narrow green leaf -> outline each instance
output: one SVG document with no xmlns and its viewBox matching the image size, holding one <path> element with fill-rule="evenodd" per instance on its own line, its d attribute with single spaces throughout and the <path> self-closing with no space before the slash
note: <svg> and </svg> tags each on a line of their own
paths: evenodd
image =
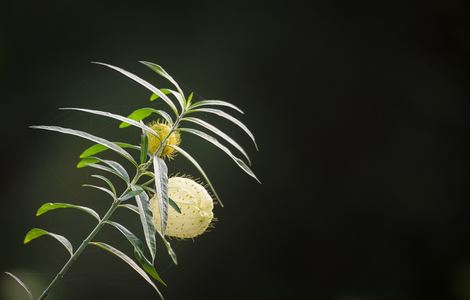
<svg viewBox="0 0 470 300">
<path fill-rule="evenodd" d="M 130 179 L 129 175 L 124 167 L 120 164 L 114 161 L 110 160 L 106 160 L 96 157 L 88 157 L 88 159 L 93 159 L 98 161 L 99 162 L 106 164 L 112 170 L 107 170 L 124 180 L 126 183 L 130 183 Z M 85 166 L 96 165 L 93 163 L 89 163 Z"/>
<path fill-rule="evenodd" d="M 169 90 L 172 95 L 176 98 L 179 104 L 181 109 L 184 110 L 186 104 L 185 103 L 184 97 L 178 92 L 174 91 L 170 89 L 171 90 Z"/>
<path fill-rule="evenodd" d="M 140 108 L 131 113 L 128 117 L 129 118 L 136 121 L 140 121 L 148 117 L 149 116 L 154 113 L 159 115 L 162 117 L 171 125 L 173 124 L 173 121 L 170 115 L 164 111 L 151 108 Z M 119 125 L 119 128 L 125 128 L 131 126 L 130 124 L 123 122 Z"/>
<path fill-rule="evenodd" d="M 161 222 L 161 231 L 164 236 L 168 217 L 168 169 L 163 159 L 162 159 L 155 155 L 153 162 L 155 178 L 155 187 L 156 195 L 159 206 L 159 210 Z"/>
<path fill-rule="evenodd" d="M 199 108 L 189 111 L 192 112 L 205 112 L 215 114 L 226 119 L 230 121 L 239 127 L 250 137 L 254 144 L 257 150 L 259 150 L 254 136 L 248 128 L 240 121 L 234 117 L 228 114 L 223 111 L 218 109 L 208 108 Z"/>
<path fill-rule="evenodd" d="M 141 143 L 140 160 L 141 164 L 145 163 L 147 158 L 148 152 L 148 135 L 143 132 L 141 136 Z"/>
<path fill-rule="evenodd" d="M 90 244 L 94 245 L 107 251 L 115 255 L 120 258 L 125 262 L 132 268 L 150 284 L 157 292 L 161 298 L 163 300 L 163 296 L 158 289 L 151 279 L 144 270 L 143 270 L 130 258 L 125 254 L 119 250 L 105 243 L 99 242 L 90 242 Z"/>
<path fill-rule="evenodd" d="M 152 212 L 150 208 L 150 203 L 149 198 L 146 192 L 140 194 L 135 196 L 137 206 L 139 211 L 139 215 L 143 229 L 144 234 L 147 246 L 150 251 L 152 259 L 152 263 L 155 259 L 156 251 L 156 238 L 155 240 L 156 231 L 155 227 L 153 223 L 153 216 Z M 138 189 L 142 189 L 139 187 L 135 187 L 135 186 L 131 188 L 135 190 Z"/>
<path fill-rule="evenodd" d="M 101 138 L 82 131 L 54 126 L 30 126 L 30 128 L 36 129 L 40 129 L 58 132 L 71 135 L 77 136 L 94 142 L 102 145 L 116 152 L 121 155 L 132 163 L 137 167 L 137 164 L 131 155 L 125 150 L 114 143 Z"/>
<path fill-rule="evenodd" d="M 225 101 L 219 100 L 201 100 L 203 101 L 194 102 L 196 103 L 192 104 L 190 108 L 193 109 L 198 107 L 207 106 L 222 106 L 231 108 L 241 113 L 241 114 L 245 114 L 244 113 L 241 109 L 230 103 Z"/>
<path fill-rule="evenodd" d="M 214 126 L 209 123 L 197 118 L 189 117 L 187 117 L 182 119 L 184 121 L 188 121 L 199 125 L 211 131 L 219 136 L 229 143 L 242 153 L 245 157 L 251 166 L 251 162 L 249 157 L 245 151 L 236 141 L 231 138 L 226 134 Z"/>
<path fill-rule="evenodd" d="M 150 101 L 154 101 L 158 99 L 160 97 L 157 94 L 153 93 L 152 92 L 150 99 Z M 158 89 L 164 94 L 167 95 L 171 93 L 170 90 L 169 90 L 165 88 L 160 88 L 162 89 Z"/>
<path fill-rule="evenodd" d="M 182 213 L 180 208 L 179 207 L 176 202 L 169 197 L 168 196 L 169 205 L 176 211 L 180 214 Z"/>
<path fill-rule="evenodd" d="M 83 168 L 89 165 L 90 164 L 95 164 L 101 161 L 95 158 L 94 158 L 87 157 L 82 159 L 77 163 L 76 167 L 79 168 Z"/>
<path fill-rule="evenodd" d="M 191 92 L 188 97 L 187 102 L 188 105 L 191 105 L 191 102 L 193 98 L 193 92 Z"/>
<path fill-rule="evenodd" d="M 138 83 L 159 96 L 163 100 L 167 103 L 176 115 L 178 115 L 178 111 L 177 111 L 176 107 L 169 97 L 168 97 L 157 88 L 152 85 L 148 82 L 129 72 L 121 68 L 107 64 L 96 62 L 93 63 L 101 65 L 108 67 L 117 71 Z"/>
<path fill-rule="evenodd" d="M 144 190 L 140 188 L 139 189 L 131 191 L 127 193 L 121 197 L 120 196 L 119 201 L 123 201 L 122 202 L 134 197 L 142 193 L 144 193 Z"/>
<path fill-rule="evenodd" d="M 89 214 L 99 221 L 101 220 L 99 214 L 92 209 L 87 207 L 81 206 L 65 203 L 44 203 L 37 211 L 36 216 L 39 216 L 49 211 L 59 209 L 67 208 L 71 208 L 83 211 Z"/>
<path fill-rule="evenodd" d="M 122 122 L 124 122 L 136 127 L 140 128 L 145 131 L 151 134 L 158 136 L 158 133 L 157 133 L 151 128 L 142 123 L 133 120 L 119 115 L 108 112 L 101 111 L 88 109 L 78 108 L 59 108 L 62 110 L 71 110 L 85 112 L 92 114 L 103 116 L 118 120 Z"/>
<path fill-rule="evenodd" d="M 24 239 L 24 244 L 26 244 L 35 239 L 40 237 L 44 235 L 48 235 L 54 238 L 60 242 L 67 250 L 70 254 L 71 255 L 73 255 L 73 248 L 71 243 L 66 238 L 62 236 L 57 234 L 51 233 L 42 229 L 36 228 L 32 228 L 26 235 Z"/>
<path fill-rule="evenodd" d="M 108 189 L 100 186 L 93 185 L 87 184 L 83 184 L 82 186 L 84 187 L 88 187 L 96 189 L 104 192 L 111 196 L 113 200 L 117 199 L 114 197 L 116 197 L 114 193 Z"/>
<path fill-rule="evenodd" d="M 34 299 L 32 294 L 31 292 L 25 283 L 16 276 L 9 272 L 3 272 L 7 275 L 14 279 L 26 292 L 28 294 L 28 298 L 31 300 L 33 300 Z"/>
<path fill-rule="evenodd" d="M 103 176 L 99 175 L 91 175 L 91 177 L 97 178 L 103 181 L 108 185 L 112 192 L 115 196 L 117 195 L 116 190 L 112 182 L 107 178 Z"/>
<path fill-rule="evenodd" d="M 139 208 L 137 206 L 130 204 L 120 204 L 119 207 L 127 208 L 128 209 L 138 214 L 140 214 L 139 212 Z"/>
<path fill-rule="evenodd" d="M 174 145 L 167 145 L 173 148 L 179 153 L 191 162 L 201 174 L 211 189 L 217 200 L 223 208 L 223 204 L 214 187 L 205 172 L 196 160 L 187 152 L 178 146 Z"/>
<path fill-rule="evenodd" d="M 134 253 L 137 260 L 143 269 L 156 280 L 166 286 L 166 285 L 157 272 L 153 264 L 145 257 L 144 252 L 143 245 L 142 241 L 129 230 L 121 224 L 111 221 L 106 221 L 107 224 L 111 225 L 121 232 L 126 238 L 130 242 L 134 249 Z"/>
<path fill-rule="evenodd" d="M 249 175 L 259 182 L 260 183 L 261 183 L 253 172 L 246 164 L 243 160 L 240 159 L 233 155 L 229 149 L 216 140 L 216 139 L 209 135 L 201 131 L 195 129 L 187 128 L 180 128 L 181 131 L 191 133 L 200 137 L 210 142 L 226 153 L 230 158 L 232 158 L 239 167 Z"/>
<path fill-rule="evenodd" d="M 85 158 L 100 153 L 109 149 L 106 145 L 96 144 L 86 149 L 81 153 L 80 158 Z M 140 148 L 141 147 L 130 144 L 121 142 L 114 142 L 114 144 L 124 149 L 126 148 L 130 148 L 138 150 L 140 150 Z"/>
<path fill-rule="evenodd" d="M 117 171 L 109 167 L 98 164 L 90 163 L 91 164 L 87 164 L 86 167 L 89 167 L 101 170 L 108 172 L 117 176 L 121 179 L 127 183 L 129 182 L 127 181 L 116 172 Z"/>
<path fill-rule="evenodd" d="M 181 95 L 182 99 L 178 101 L 181 101 L 182 108 L 186 107 L 185 106 L 184 93 L 176 81 L 159 65 L 149 62 L 144 61 L 140 61 L 140 63 L 142 63 L 161 76 L 165 78 L 173 84 L 176 88 L 179 94 Z"/>
<path fill-rule="evenodd" d="M 176 265 L 178 264 L 177 259 L 176 253 L 173 250 L 170 243 L 166 239 L 159 231 L 156 231 L 162 240 L 166 248 L 168 253 L 175 264 Z M 138 209 L 136 206 L 128 204 L 123 204 L 125 205 L 119 205 L 119 207 L 124 207 L 134 212 L 139 215 L 140 214 Z"/>
</svg>

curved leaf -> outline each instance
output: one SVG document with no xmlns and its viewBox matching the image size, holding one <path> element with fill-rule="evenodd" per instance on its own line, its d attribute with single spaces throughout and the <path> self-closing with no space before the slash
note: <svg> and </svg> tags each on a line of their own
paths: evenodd
<svg viewBox="0 0 470 300">
<path fill-rule="evenodd" d="M 178 265 L 176 253 L 173 250 L 170 243 L 166 239 L 158 230 L 157 232 L 158 234 L 162 240 L 167 250 L 167 251 L 175 265 Z M 139 214 L 139 212 L 138 208 L 133 205 L 127 204 L 123 204 L 125 205 L 119 205 L 119 207 L 124 207 L 129 209 L 137 214 Z"/>
<path fill-rule="evenodd" d="M 140 162 L 141 164 L 145 163 L 146 160 L 148 155 L 148 138 L 147 134 L 144 133 L 146 132 L 142 132 L 141 139 L 141 145 L 140 158 Z"/>
<path fill-rule="evenodd" d="M 219 203 L 222 207 L 224 206 L 214 187 L 205 172 L 196 160 L 187 152 L 178 146 L 174 145 L 167 145 L 173 148 L 179 153 L 191 162 L 201 174 L 211 189 L 214 195 Z"/>
<path fill-rule="evenodd" d="M 189 111 L 192 112 L 205 112 L 215 114 L 228 120 L 235 124 L 239 127 L 250 137 L 254 144 L 257 150 L 259 150 L 254 136 L 248 128 L 240 121 L 234 117 L 228 114 L 223 111 L 218 109 L 208 108 L 199 108 Z"/>
<path fill-rule="evenodd" d="M 117 71 L 138 83 L 145 87 L 149 90 L 156 94 L 164 100 L 170 107 L 176 115 L 178 115 L 178 111 L 177 111 L 176 107 L 169 97 L 168 97 L 157 88 L 152 85 L 148 82 L 129 72 L 121 68 L 107 64 L 104 63 L 94 62 L 93 63 L 101 65 L 108 67 Z"/>
<path fill-rule="evenodd" d="M 137 167 L 137 164 L 131 155 L 121 147 L 114 143 L 101 138 L 82 131 L 66 128 L 55 126 L 30 126 L 30 128 L 36 129 L 40 129 L 58 132 L 71 135 L 77 136 L 94 142 L 102 145 L 116 152 L 121 155 L 132 163 Z"/>
<path fill-rule="evenodd" d="M 136 127 L 140 128 L 145 131 L 151 134 L 158 136 L 158 133 L 156 132 L 151 128 L 142 123 L 133 120 L 119 115 L 108 112 L 101 111 L 88 109 L 80 108 L 59 108 L 62 110 L 71 110 L 85 112 L 92 114 L 103 116 L 118 120 L 122 122 L 124 122 Z"/>
<path fill-rule="evenodd" d="M 154 93 L 152 93 L 150 97 L 150 101 L 152 101 L 156 100 L 161 97 L 160 96 Z M 158 89 L 164 94 L 167 95 L 171 93 L 169 89 L 163 88 Z"/>
<path fill-rule="evenodd" d="M 99 162 L 100 162 L 100 160 L 96 158 L 91 157 L 87 157 L 82 159 L 77 163 L 76 167 L 79 168 L 83 168 L 89 165 L 90 164 L 95 164 Z"/>
<path fill-rule="evenodd" d="M 244 112 L 240 109 L 234 105 L 228 102 L 220 100 L 203 100 L 195 103 L 190 107 L 191 109 L 204 106 L 223 106 L 231 108 L 241 113 L 242 114 L 244 114 Z"/>
<path fill-rule="evenodd" d="M 109 149 L 109 148 L 103 145 L 99 144 L 95 144 L 86 149 L 81 153 L 79 157 L 81 158 L 85 158 L 100 153 Z M 124 149 L 126 148 L 130 148 L 138 150 L 140 150 L 140 148 L 141 147 L 130 144 L 121 142 L 115 142 L 113 143 Z"/>
<path fill-rule="evenodd" d="M 136 190 L 130 191 L 118 199 L 120 201 L 125 201 L 131 198 L 133 198 L 138 195 L 145 192 L 144 191 L 143 189 L 138 189 Z"/>
<path fill-rule="evenodd" d="M 117 171 L 109 167 L 98 164 L 92 163 L 90 163 L 85 166 L 101 170 L 108 172 L 117 176 L 121 179 L 127 183 L 129 182 L 127 181 L 116 172 Z"/>
<path fill-rule="evenodd" d="M 110 160 L 106 160 L 96 157 L 89 157 L 86 159 L 93 159 L 99 162 L 106 164 L 112 170 L 107 170 L 124 180 L 126 183 L 130 183 L 130 179 L 129 175 L 124 167 L 120 164 L 114 161 Z M 85 166 L 94 165 L 94 163 L 93 163 L 89 163 Z"/>
<path fill-rule="evenodd" d="M 163 117 L 169 124 L 173 124 L 173 122 L 171 116 L 166 113 L 166 112 L 162 110 L 158 110 L 151 108 L 141 108 L 132 112 L 128 117 L 128 118 L 136 121 L 140 121 L 146 118 L 152 114 L 155 113 Z M 131 126 L 129 123 L 123 122 L 119 125 L 119 128 L 125 128 Z"/>
<path fill-rule="evenodd" d="M 94 245 L 107 251 L 115 255 L 120 258 L 125 262 L 147 281 L 157 292 L 161 298 L 163 300 L 163 296 L 155 285 L 145 271 L 140 268 L 136 263 L 125 254 L 119 250 L 105 243 L 99 242 L 90 242 L 90 244 Z"/>
<path fill-rule="evenodd" d="M 112 182 L 107 178 L 103 176 L 99 175 L 91 175 L 91 177 L 97 178 L 103 181 L 108 185 L 115 196 L 117 195 L 116 190 Z"/>
<path fill-rule="evenodd" d="M 104 192 L 111 196 L 114 201 L 116 198 L 115 194 L 113 194 L 113 192 L 108 189 L 105 188 L 100 186 L 92 185 L 88 184 L 84 184 L 81 186 L 86 187 L 88 187 L 96 189 Z"/>
<path fill-rule="evenodd" d="M 72 257 L 73 253 L 73 248 L 71 243 L 64 237 L 60 235 L 48 232 L 48 231 L 38 228 L 32 228 L 26 235 L 24 239 L 24 244 L 26 244 L 35 239 L 40 237 L 44 235 L 48 235 L 54 238 L 60 242 L 67 250 L 70 254 Z"/>
<path fill-rule="evenodd" d="M 65 203 L 44 203 L 37 211 L 36 216 L 39 216 L 49 211 L 59 209 L 67 208 L 71 208 L 83 211 L 89 214 L 99 221 L 101 220 L 99 214 L 92 209 L 87 207 L 81 206 Z"/>
<path fill-rule="evenodd" d="M 140 61 L 140 63 L 142 63 L 161 76 L 165 78 L 173 84 L 176 88 L 178 92 L 181 96 L 183 98 L 179 99 L 178 99 L 183 110 L 185 106 L 184 93 L 176 81 L 159 65 L 149 62 L 144 61 Z"/>
<path fill-rule="evenodd" d="M 152 212 L 150 208 L 150 203 L 149 198 L 146 192 L 140 194 L 135 196 L 136 202 L 138 208 L 140 220 L 142 225 L 145 238 L 147 246 L 150 251 L 152 259 L 152 263 L 154 261 L 156 253 L 156 241 L 155 237 L 156 231 L 155 227 L 153 223 L 153 216 Z M 134 190 L 141 189 L 140 187 L 133 186 L 132 189 Z"/>
<path fill-rule="evenodd" d="M 161 223 L 161 231 L 164 236 L 168 217 L 168 169 L 163 159 L 162 159 L 155 155 L 153 162 L 155 178 L 155 192 L 159 206 L 160 217 Z"/>
<path fill-rule="evenodd" d="M 26 292 L 27 293 L 30 300 L 33 300 L 33 296 L 31 292 L 24 282 L 21 280 L 16 276 L 9 272 L 3 272 L 7 275 L 13 278 Z"/>
<path fill-rule="evenodd" d="M 188 121 L 199 125 L 206 128 L 211 131 L 218 135 L 232 145 L 244 155 L 250 165 L 251 165 L 251 162 L 249 157 L 242 147 L 234 140 L 231 138 L 226 134 L 214 126 L 200 119 L 191 117 L 187 117 L 182 119 L 184 121 Z"/>
<path fill-rule="evenodd" d="M 144 254 L 143 245 L 142 241 L 124 226 L 118 223 L 111 221 L 106 221 L 107 224 L 111 225 L 121 232 L 131 244 L 134 248 L 134 253 L 137 260 L 145 271 L 155 279 L 164 285 L 166 285 L 157 272 L 153 264 L 148 261 Z"/>
<path fill-rule="evenodd" d="M 233 155 L 229 149 L 216 140 L 216 139 L 209 135 L 201 131 L 195 129 L 187 128 L 180 128 L 180 130 L 184 132 L 188 132 L 198 136 L 210 142 L 225 152 L 228 156 L 234 160 L 241 169 L 260 183 L 261 183 L 251 169 L 246 165 L 244 161 L 240 159 Z"/>
</svg>

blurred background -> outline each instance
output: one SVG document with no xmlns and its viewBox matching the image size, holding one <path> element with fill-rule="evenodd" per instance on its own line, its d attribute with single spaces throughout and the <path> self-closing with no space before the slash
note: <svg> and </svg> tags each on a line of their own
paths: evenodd
<svg viewBox="0 0 470 300">
<path fill-rule="evenodd" d="M 126 115 L 138 107 L 161 104 L 148 102 L 149 92 L 131 81 L 89 61 L 101 61 L 121 66 L 164 88 L 169 84 L 136 61 L 147 60 L 160 64 L 197 98 L 225 99 L 242 108 L 246 114 L 239 117 L 254 131 L 261 149 L 257 153 L 244 133 L 222 120 L 209 118 L 243 144 L 254 161 L 253 169 L 264 184 L 257 185 L 217 149 L 202 141 L 183 135 L 183 143 L 204 166 L 227 207 L 214 209 L 218 220 L 214 229 L 193 241 L 172 241 L 181 263 L 174 267 L 164 251 L 159 252 L 156 267 L 169 286 L 160 288 L 167 299 L 312 299 L 355 300 L 396 299 L 470 299 L 470 189 L 467 180 L 470 167 L 468 142 L 470 134 L 470 33 L 469 4 L 464 1 L 317 1 L 313 3 L 264 1 L 43 1 L 1 1 L 0 8 L 1 206 L 0 270 L 18 274 L 37 294 L 46 286 L 68 257 L 58 242 L 45 237 L 23 246 L 24 233 L 36 226 L 67 236 L 76 246 L 94 225 L 90 218 L 74 211 L 57 211 L 35 218 L 35 211 L 43 202 L 69 202 L 92 207 L 102 213 L 110 203 L 101 194 L 80 187 L 92 181 L 92 170 L 74 168 L 79 155 L 90 143 L 77 138 L 29 129 L 28 125 L 41 124 L 78 128 L 112 140 L 139 141 L 137 129 L 117 130 L 118 122 L 82 113 L 59 111 L 59 107 L 88 107 Z M 48 299 L 156 299 L 155 292 L 120 260 L 98 249 L 87 249 Z M 9 277 L 0 276 L 0 300 L 27 299 Z M 132 253 L 126 240 L 108 228 L 96 238 Z M 139 223 L 132 213 L 120 212 L 115 218 L 140 235 Z M 184 159 L 176 158 L 169 171 L 198 175 Z"/>
</svg>

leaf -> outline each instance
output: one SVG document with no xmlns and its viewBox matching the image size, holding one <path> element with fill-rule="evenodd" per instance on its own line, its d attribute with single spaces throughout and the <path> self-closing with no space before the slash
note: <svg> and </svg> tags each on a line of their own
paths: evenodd
<svg viewBox="0 0 470 300">
<path fill-rule="evenodd" d="M 107 178 L 103 176 L 99 175 L 92 175 L 90 176 L 96 178 L 100 179 L 106 183 L 110 188 L 112 192 L 115 196 L 117 195 L 116 190 L 114 186 L 111 181 Z"/>
<path fill-rule="evenodd" d="M 203 100 L 197 102 L 192 105 L 191 105 L 190 109 L 193 109 L 198 107 L 207 106 L 223 106 L 231 108 L 241 113 L 242 114 L 244 114 L 244 112 L 240 109 L 234 105 L 228 102 L 220 100 Z"/>
<path fill-rule="evenodd" d="M 83 211 L 89 214 L 99 221 L 101 220 L 99 214 L 92 209 L 87 207 L 81 206 L 65 203 L 44 203 L 37 211 L 36 216 L 39 216 L 49 211 L 59 209 L 67 208 L 71 208 Z"/>
<path fill-rule="evenodd" d="M 193 92 L 191 92 L 188 97 L 187 101 L 188 105 L 189 103 L 190 105 L 193 98 Z"/>
<path fill-rule="evenodd" d="M 196 160 L 187 152 L 178 146 L 174 145 L 168 145 L 173 148 L 191 162 L 201 174 L 211 189 L 217 200 L 222 207 L 224 206 L 214 187 L 205 172 Z"/>
<path fill-rule="evenodd" d="M 178 115 L 178 111 L 177 111 L 176 107 L 169 97 L 168 97 L 157 88 L 152 85 L 148 82 L 129 72 L 121 68 L 107 64 L 104 63 L 94 62 L 93 63 L 101 65 L 108 67 L 117 71 L 138 83 L 145 87 L 149 90 L 156 94 L 164 100 L 170 107 L 176 115 Z"/>
<path fill-rule="evenodd" d="M 143 189 L 136 189 L 138 190 L 134 190 L 127 193 L 118 199 L 121 201 L 125 201 L 138 195 L 145 192 L 144 191 Z"/>
<path fill-rule="evenodd" d="M 176 265 L 178 264 L 177 259 L 176 253 L 173 250 L 171 246 L 171 245 L 162 234 L 158 231 L 157 232 L 158 234 L 164 243 L 164 244 L 167 249 L 167 251 L 170 256 L 172 260 L 175 264 Z M 119 207 L 124 207 L 129 209 L 137 214 L 139 214 L 139 212 L 138 208 L 133 205 L 127 204 L 122 204 L 124 205 L 119 205 Z M 170 204 L 172 200 L 170 198 Z"/>
<path fill-rule="evenodd" d="M 115 255 L 120 258 L 125 262 L 147 281 L 157 292 L 161 298 L 163 300 L 163 296 L 160 292 L 157 287 L 146 273 L 146 272 L 139 267 L 136 263 L 125 254 L 119 250 L 107 244 L 100 242 L 90 242 L 90 244 L 94 245 L 107 251 Z"/>
<path fill-rule="evenodd" d="M 102 145 L 116 152 L 121 155 L 132 163 L 137 167 L 137 164 L 131 155 L 126 151 L 114 143 L 101 138 L 82 131 L 54 126 L 30 126 L 30 128 L 36 129 L 40 129 L 59 132 L 62 133 L 77 136 L 94 142 Z"/>
<path fill-rule="evenodd" d="M 171 206 L 176 211 L 180 214 L 182 213 L 181 210 L 174 200 L 172 200 L 169 196 L 168 198 L 170 207 Z"/>
<path fill-rule="evenodd" d="M 153 217 L 152 212 L 150 208 L 150 202 L 147 194 L 145 192 L 135 196 L 137 206 L 139 211 L 139 215 L 143 229 L 144 234 L 146 242 L 151 254 L 152 262 L 154 261 L 156 253 L 156 241 L 155 237 L 156 231 L 155 227 L 153 223 Z M 140 187 L 135 187 L 135 186 L 131 189 L 140 189 Z"/>
<path fill-rule="evenodd" d="M 77 163 L 76 167 L 79 168 L 83 168 L 89 165 L 90 164 L 95 164 L 101 161 L 100 160 L 95 158 L 93 158 L 87 157 L 82 159 Z"/>
<path fill-rule="evenodd" d="M 96 144 L 86 149 L 81 153 L 80 158 L 85 158 L 100 153 L 109 149 L 109 148 L 103 145 L 99 144 Z M 140 150 L 140 148 L 141 147 L 130 144 L 121 142 L 115 142 L 113 143 L 124 149 L 125 148 L 130 148 L 138 150 Z"/>
<path fill-rule="evenodd" d="M 141 139 L 141 143 L 140 160 L 141 164 L 145 163 L 148 153 L 148 135 L 143 132 L 142 131 Z"/>
<path fill-rule="evenodd" d="M 92 188 L 97 189 L 106 193 L 111 196 L 114 201 L 116 198 L 115 194 L 111 191 L 110 190 L 100 186 L 92 185 L 88 184 L 84 184 L 81 186 L 85 187 L 89 187 Z"/>
<path fill-rule="evenodd" d="M 199 125 L 206 128 L 211 131 L 213 132 L 225 140 L 232 145 L 244 155 L 250 165 L 251 165 L 251 162 L 249 157 L 242 147 L 234 140 L 227 135 L 223 132 L 214 126 L 200 119 L 191 117 L 187 117 L 182 119 L 184 121 L 188 121 Z"/>
<path fill-rule="evenodd" d="M 107 224 L 111 225 L 121 232 L 126 238 L 130 242 L 134 249 L 134 253 L 137 260 L 145 271 L 155 279 L 161 283 L 166 286 L 164 282 L 158 274 L 153 264 L 151 264 L 145 256 L 143 250 L 143 245 L 141 240 L 125 227 L 118 223 L 111 221 L 106 221 Z"/>
<path fill-rule="evenodd" d="M 72 257 L 73 253 L 73 248 L 71 243 L 66 238 L 62 236 L 57 234 L 51 233 L 42 229 L 36 228 L 32 228 L 26 235 L 24 239 L 24 244 L 26 244 L 35 239 L 40 237 L 44 235 L 48 235 L 54 238 L 60 242 L 67 250 L 69 252 Z"/>
<path fill-rule="evenodd" d="M 153 101 L 158 99 L 160 97 L 157 94 L 153 93 L 152 92 L 150 99 L 150 101 Z M 168 89 L 164 88 L 163 88 L 159 89 L 159 90 L 166 95 L 170 94 L 171 93 Z"/>
<path fill-rule="evenodd" d="M 246 165 L 244 161 L 240 159 L 233 155 L 229 149 L 216 140 L 216 139 L 209 135 L 201 131 L 195 129 L 187 128 L 180 128 L 180 130 L 184 132 L 188 132 L 198 136 L 210 142 L 225 152 L 228 156 L 234 160 L 241 169 L 260 183 L 261 183 L 251 169 Z"/>
<path fill-rule="evenodd" d="M 141 108 L 132 112 L 128 117 L 129 118 L 136 121 L 140 121 L 146 118 L 152 114 L 155 113 L 163 117 L 169 124 L 173 124 L 173 122 L 170 115 L 168 115 L 165 111 L 161 110 L 157 110 L 152 108 Z M 123 122 L 119 125 L 119 128 L 125 128 L 130 126 L 130 124 Z"/>
<path fill-rule="evenodd" d="M 169 90 L 172 95 L 176 98 L 182 110 L 183 111 L 185 107 L 185 101 L 182 95 L 178 92 L 174 91 L 170 89 L 171 90 Z"/>
<path fill-rule="evenodd" d="M 189 112 L 205 112 L 215 114 L 228 120 L 240 127 L 251 139 L 253 142 L 257 150 L 259 151 L 256 141 L 253 134 L 251 132 L 242 122 L 230 115 L 218 109 L 208 108 L 198 108 Z"/>
<path fill-rule="evenodd" d="M 153 164 L 154 168 L 156 193 L 155 195 L 157 198 L 158 203 L 161 223 L 161 231 L 164 236 L 168 217 L 168 169 L 163 159 L 159 158 L 158 156 L 154 156 Z"/>
<path fill-rule="evenodd" d="M 90 167 L 101 170 L 111 173 L 117 176 L 121 179 L 127 183 L 128 183 L 125 179 L 120 176 L 115 170 L 109 167 L 98 164 L 90 163 L 91 164 L 87 164 L 86 167 Z"/>
<path fill-rule="evenodd" d="M 120 164 L 114 161 L 110 160 L 106 160 L 96 157 L 88 157 L 88 159 L 93 159 L 97 161 L 106 164 L 109 168 L 110 166 L 110 170 L 105 170 L 114 174 L 122 179 L 127 183 L 131 182 L 130 181 L 130 178 L 125 168 Z M 85 166 L 95 165 L 97 165 L 93 163 L 90 163 Z"/>
<path fill-rule="evenodd" d="M 128 209 L 138 214 L 140 214 L 139 212 L 139 208 L 137 206 L 130 204 L 120 204 L 119 207 L 127 208 Z"/>
<path fill-rule="evenodd" d="M 108 112 L 101 111 L 88 109 L 78 108 L 59 108 L 62 110 L 72 110 L 90 113 L 91 114 L 99 115 L 107 117 L 118 120 L 122 122 L 124 122 L 136 127 L 140 128 L 145 131 L 151 134 L 158 136 L 158 133 L 156 132 L 151 128 L 142 123 L 133 120 L 119 115 Z"/>
<path fill-rule="evenodd" d="M 184 97 L 184 93 L 176 81 L 159 65 L 149 62 L 144 61 L 140 61 L 140 63 L 142 63 L 161 76 L 165 78 L 173 84 L 176 88 L 179 94 L 181 95 L 182 99 L 178 99 L 180 102 L 180 104 L 184 110 L 185 105 Z"/>
<path fill-rule="evenodd" d="M 34 299 L 33 296 L 31 292 L 25 283 L 16 276 L 9 272 L 3 272 L 7 275 L 11 277 L 27 292 L 28 296 L 29 299 L 32 300 Z"/>
</svg>

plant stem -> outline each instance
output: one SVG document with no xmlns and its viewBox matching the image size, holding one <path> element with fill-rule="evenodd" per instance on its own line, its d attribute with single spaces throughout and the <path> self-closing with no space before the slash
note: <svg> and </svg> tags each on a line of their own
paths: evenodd
<svg viewBox="0 0 470 300">
<path fill-rule="evenodd" d="M 86 239 L 82 242 L 80 246 L 74 253 L 59 272 L 54 278 L 38 299 L 38 300 L 42 300 L 46 298 L 50 290 L 55 286 L 59 279 L 62 279 L 71 266 L 78 258 L 92 240 L 105 224 L 105 223 L 112 215 L 119 205 L 119 201 L 114 201 L 112 205 L 109 209 L 105 215 L 91 232 Z"/>
</svg>

